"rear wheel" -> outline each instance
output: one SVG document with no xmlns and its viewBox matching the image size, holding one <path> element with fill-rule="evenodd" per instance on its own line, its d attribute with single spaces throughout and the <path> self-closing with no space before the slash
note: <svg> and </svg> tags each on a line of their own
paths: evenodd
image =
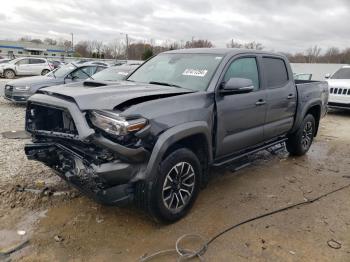
<svg viewBox="0 0 350 262">
<path fill-rule="evenodd" d="M 12 70 L 8 70 L 10 69 L 6 70 L 5 69 L 4 74 L 5 78 L 10 79 L 16 78 L 15 77 L 15 72 Z"/>
<path fill-rule="evenodd" d="M 144 204 L 143 208 L 147 210 L 157 221 L 168 223 L 174 222 L 185 216 L 192 206 L 198 194 L 200 182 L 201 174 L 200 162 L 194 153 L 188 149 L 184 148 L 181 148 L 176 150 L 163 160 L 160 166 L 159 172 L 152 182 L 153 187 L 143 186 L 143 194 L 138 202 Z M 146 202 L 144 197 L 146 197 Z"/>
<path fill-rule="evenodd" d="M 300 156 L 305 154 L 309 149 L 313 141 L 313 140 L 315 133 L 315 118 L 310 114 L 308 114 L 304 119 L 298 130 L 294 133 L 289 136 L 287 141 L 286 144 L 287 150 L 288 150 L 290 154 Z"/>
<path fill-rule="evenodd" d="M 47 69 L 44 69 L 41 73 L 41 75 L 45 75 L 49 73 L 51 71 Z"/>
</svg>

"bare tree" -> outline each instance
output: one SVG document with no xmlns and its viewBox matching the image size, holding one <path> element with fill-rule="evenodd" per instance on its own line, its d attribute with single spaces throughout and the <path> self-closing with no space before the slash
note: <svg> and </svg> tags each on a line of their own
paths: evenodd
<svg viewBox="0 0 350 262">
<path fill-rule="evenodd" d="M 95 43 L 95 41 L 92 41 L 90 40 L 86 42 L 87 46 L 87 50 L 89 54 L 89 55 L 91 58 L 93 54 L 96 50 Z"/>
<path fill-rule="evenodd" d="M 117 59 L 121 57 L 125 52 L 125 41 L 120 39 L 116 39 L 109 43 L 109 46 L 111 50 L 111 54 L 114 59 Z"/>
<path fill-rule="evenodd" d="M 242 44 L 238 42 L 233 39 L 227 45 L 226 43 L 227 48 L 242 48 L 258 50 L 263 50 L 264 47 L 263 46 L 261 43 L 253 41 L 252 42 L 242 43 Z"/>
<path fill-rule="evenodd" d="M 102 55 L 101 53 L 101 58 L 103 58 L 108 59 L 113 58 L 112 51 L 111 47 L 108 45 L 104 44 L 101 49 Z"/>
<path fill-rule="evenodd" d="M 306 51 L 307 62 L 310 63 L 317 63 L 322 49 L 316 45 L 315 46 L 308 48 Z"/>
<path fill-rule="evenodd" d="M 263 50 L 263 48 L 264 48 L 262 44 L 254 41 L 253 42 L 249 42 L 245 44 L 244 43 L 244 48 L 249 49 L 259 50 Z"/>
<path fill-rule="evenodd" d="M 96 51 L 97 55 L 96 54 L 97 58 L 100 58 L 102 50 L 103 44 L 103 42 L 102 41 L 94 40 L 95 44 Z"/>
<path fill-rule="evenodd" d="M 80 41 L 80 42 L 76 44 L 74 48 L 75 52 L 79 54 L 80 56 L 84 57 L 88 57 L 90 55 L 88 49 L 88 42 L 86 41 Z"/>
<path fill-rule="evenodd" d="M 339 63 L 340 61 L 340 52 L 339 48 L 335 47 L 331 47 L 327 49 L 323 57 L 324 57 L 324 62 L 329 63 Z"/>
<path fill-rule="evenodd" d="M 43 42 L 48 45 L 56 45 L 57 44 L 57 40 L 50 38 L 45 38 Z"/>
<path fill-rule="evenodd" d="M 188 41 L 186 42 L 184 47 L 187 48 L 211 48 L 215 46 L 209 41 L 207 40 L 200 40 L 202 39 L 196 40 L 192 39 L 192 41 Z"/>
<path fill-rule="evenodd" d="M 233 39 L 232 38 L 231 43 L 230 41 L 227 45 L 226 43 L 227 48 L 242 48 L 243 46 L 243 45 L 237 42 Z"/>
</svg>

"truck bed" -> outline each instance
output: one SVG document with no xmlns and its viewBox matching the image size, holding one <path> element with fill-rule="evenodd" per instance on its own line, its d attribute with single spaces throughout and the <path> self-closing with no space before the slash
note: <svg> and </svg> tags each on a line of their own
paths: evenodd
<svg viewBox="0 0 350 262">
<path fill-rule="evenodd" d="M 328 83 L 325 81 L 301 80 L 295 80 L 296 90 L 297 90 L 298 100 L 297 98 L 298 103 L 296 111 L 296 117 L 294 125 L 292 132 L 296 130 L 303 118 L 305 114 L 307 109 L 312 105 L 319 105 L 321 110 L 321 117 L 325 116 L 327 112 L 327 107 L 329 92 L 328 87 Z M 321 97 L 321 103 L 319 102 Z"/>
</svg>

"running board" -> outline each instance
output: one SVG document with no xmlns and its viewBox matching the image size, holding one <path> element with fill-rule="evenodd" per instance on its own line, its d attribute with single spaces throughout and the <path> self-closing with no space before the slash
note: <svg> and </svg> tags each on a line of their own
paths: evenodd
<svg viewBox="0 0 350 262">
<path fill-rule="evenodd" d="M 287 139 L 288 138 L 284 138 L 279 140 L 278 140 L 264 145 L 260 147 L 253 149 L 242 154 L 231 156 L 233 157 L 228 157 L 224 158 L 221 160 L 219 159 L 216 163 L 216 161 L 211 165 L 214 167 L 220 167 L 224 165 L 228 164 L 234 161 L 238 160 L 242 158 L 258 152 L 263 150 L 274 146 L 278 144 L 284 143 Z"/>
</svg>

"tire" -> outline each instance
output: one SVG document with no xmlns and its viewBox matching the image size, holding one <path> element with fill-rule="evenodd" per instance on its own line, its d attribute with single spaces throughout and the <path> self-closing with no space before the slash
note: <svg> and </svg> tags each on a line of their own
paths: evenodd
<svg viewBox="0 0 350 262">
<path fill-rule="evenodd" d="M 287 141 L 286 143 L 286 147 L 288 151 L 291 155 L 299 156 L 303 155 L 308 152 L 309 149 L 313 141 L 314 136 L 316 130 L 315 119 L 311 114 L 307 114 L 309 115 L 306 115 L 302 123 L 297 131 L 289 136 Z"/>
<path fill-rule="evenodd" d="M 45 75 L 51 71 L 47 69 L 44 69 L 41 73 L 41 75 Z"/>
<path fill-rule="evenodd" d="M 9 69 L 8 69 L 4 71 L 4 74 L 5 78 L 10 79 L 11 79 L 15 78 L 16 75 L 14 71 Z"/>
<path fill-rule="evenodd" d="M 191 208 L 198 194 L 200 187 L 201 172 L 200 163 L 198 159 L 194 153 L 188 149 L 184 148 L 181 148 L 174 151 L 161 162 L 159 170 L 153 181 L 152 180 L 149 184 L 141 183 L 137 185 L 136 194 L 136 202 L 153 217 L 157 222 L 166 223 L 172 223 L 184 217 Z"/>
</svg>

